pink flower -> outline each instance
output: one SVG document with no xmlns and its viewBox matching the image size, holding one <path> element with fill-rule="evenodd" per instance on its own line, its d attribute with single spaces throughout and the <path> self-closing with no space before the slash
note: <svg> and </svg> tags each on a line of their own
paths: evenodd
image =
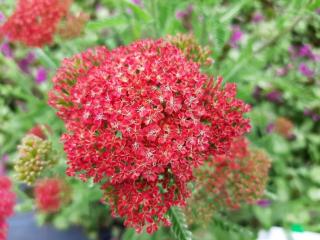
<svg viewBox="0 0 320 240">
<path fill-rule="evenodd" d="M 12 192 L 11 187 L 11 181 L 8 177 L 4 176 L 0 176 L 0 240 L 4 240 L 6 239 L 7 231 L 7 226 L 6 219 L 13 215 L 14 211 L 14 207 L 16 199 L 16 195 Z"/>
<path fill-rule="evenodd" d="M 131 0 L 132 2 L 133 3 L 139 6 L 143 6 L 143 4 L 141 0 Z"/>
<path fill-rule="evenodd" d="M 0 11 L 0 22 L 1 24 L 4 20 L 5 22 L 5 18 L 6 19 L 4 14 Z"/>
<path fill-rule="evenodd" d="M 47 70 L 43 67 L 39 67 L 37 70 L 36 76 L 35 80 L 37 84 L 40 84 L 46 81 L 48 76 L 46 75 L 48 75 Z"/>
<path fill-rule="evenodd" d="M 4 42 L 0 47 L 0 50 L 3 55 L 8 58 L 12 58 L 13 57 L 13 53 L 9 43 L 8 42 Z"/>
<path fill-rule="evenodd" d="M 237 47 L 243 36 L 243 32 L 241 30 L 239 26 L 233 26 L 232 30 L 232 34 L 230 40 L 230 45 L 235 48 L 236 47 Z"/>
<path fill-rule="evenodd" d="M 28 74 L 30 73 L 30 69 L 29 69 L 31 64 L 36 60 L 36 57 L 34 53 L 33 52 L 29 52 L 25 58 L 21 59 L 18 63 L 19 66 L 22 71 Z"/>
<path fill-rule="evenodd" d="M 314 71 L 309 68 L 306 64 L 302 63 L 301 65 L 300 63 L 299 69 L 300 73 L 307 77 L 312 78 L 314 75 Z"/>
<path fill-rule="evenodd" d="M 255 12 L 252 17 L 252 22 L 257 23 L 258 23 L 264 20 L 264 16 L 260 13 L 259 12 Z"/>
<path fill-rule="evenodd" d="M 193 10 L 193 5 L 190 4 L 186 9 L 177 11 L 176 14 L 176 18 L 179 20 L 184 20 L 184 19 L 189 17 L 192 14 Z"/>
</svg>

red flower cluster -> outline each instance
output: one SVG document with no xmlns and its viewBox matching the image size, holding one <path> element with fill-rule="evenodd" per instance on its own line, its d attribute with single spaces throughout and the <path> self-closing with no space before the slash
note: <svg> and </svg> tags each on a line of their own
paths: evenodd
<svg viewBox="0 0 320 240">
<path fill-rule="evenodd" d="M 34 190 L 37 208 L 41 211 L 45 213 L 54 213 L 60 210 L 61 206 L 69 199 L 68 195 L 69 191 L 68 187 L 64 181 L 58 178 L 51 178 L 49 179 L 44 179 L 40 180 L 37 182 Z"/>
<path fill-rule="evenodd" d="M 240 204 L 245 203 L 253 204 L 262 196 L 268 177 L 268 173 L 270 166 L 270 160 L 264 152 L 260 150 L 250 150 L 248 141 L 243 137 L 235 140 L 231 146 L 229 154 L 217 156 L 208 162 L 207 166 L 202 168 L 197 172 L 198 182 L 198 192 L 204 193 L 205 197 L 201 197 L 210 203 L 214 209 L 218 206 L 218 207 L 235 209 L 240 207 Z"/>
<path fill-rule="evenodd" d="M 15 41 L 19 41 L 24 43 L 29 46 L 36 47 L 40 47 L 46 44 L 51 43 L 58 24 L 62 17 L 66 15 L 72 0 L 19 0 L 15 11 L 12 16 L 11 15 L 1 28 L 0 26 L 0 35 L 7 36 L 10 40 Z"/>
<path fill-rule="evenodd" d="M 36 136 L 42 139 L 42 140 L 46 140 L 47 138 L 45 131 L 51 132 L 51 128 L 47 125 L 44 125 L 38 124 L 36 125 L 27 132 L 27 134 L 31 134 Z"/>
<path fill-rule="evenodd" d="M 54 88 L 50 95 L 49 103 L 58 110 L 58 114 L 65 122 L 69 133 L 62 137 L 68 158 L 68 174 L 73 176 L 79 173 L 79 177 L 85 180 L 93 176 L 95 182 L 106 181 L 103 187 L 115 214 L 126 218 L 125 223 L 139 231 L 145 225 L 149 233 L 156 231 L 158 223 L 170 224 L 164 215 L 172 205 L 185 205 L 185 199 L 190 195 L 186 184 L 193 179 L 193 168 L 199 166 L 211 155 L 223 154 L 228 150 L 233 138 L 240 136 L 249 130 L 249 121 L 242 117 L 250 108 L 235 97 L 236 93 L 235 85 L 227 84 L 223 89 L 221 85 L 222 79 L 215 81 L 200 72 L 199 65 L 187 59 L 179 49 L 164 40 L 144 40 L 109 51 L 103 48 L 88 51 L 64 61 L 54 80 Z"/>
<path fill-rule="evenodd" d="M 6 239 L 7 231 L 7 226 L 6 219 L 12 215 L 13 215 L 14 207 L 16 198 L 15 194 L 11 191 L 11 183 L 10 179 L 4 176 L 0 176 L 0 240 L 4 240 Z"/>
</svg>

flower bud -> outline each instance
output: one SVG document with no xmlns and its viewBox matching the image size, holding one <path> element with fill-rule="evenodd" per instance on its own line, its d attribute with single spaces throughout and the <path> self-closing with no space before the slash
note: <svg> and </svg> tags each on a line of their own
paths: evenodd
<svg viewBox="0 0 320 240">
<path fill-rule="evenodd" d="M 31 134 L 27 134 L 22 140 L 21 144 L 18 147 L 18 159 L 15 165 L 15 169 L 19 180 L 24 182 L 28 184 L 33 184 L 34 182 L 40 175 L 44 170 L 49 168 L 55 165 L 57 161 L 54 150 L 53 151 L 51 142 L 43 139 L 35 135 Z"/>
</svg>

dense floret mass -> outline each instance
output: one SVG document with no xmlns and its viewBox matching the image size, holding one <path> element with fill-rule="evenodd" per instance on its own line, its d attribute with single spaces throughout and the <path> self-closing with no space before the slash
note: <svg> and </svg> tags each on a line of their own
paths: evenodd
<svg viewBox="0 0 320 240">
<path fill-rule="evenodd" d="M 19 0 L 17 4 L 16 8 L 14 12 L 8 19 L 0 28 L 0 34 L 8 37 L 12 41 L 18 41 L 23 43 L 29 46 L 36 47 L 40 47 L 46 44 L 50 44 L 52 42 L 53 36 L 56 30 L 60 20 L 67 14 L 69 7 L 71 3 L 71 0 Z"/>
<path fill-rule="evenodd" d="M 7 226 L 6 219 L 13 215 L 16 198 L 15 194 L 11 191 L 11 182 L 9 178 L 5 176 L 0 176 L 0 240 L 5 240 L 7 235 Z"/>
<path fill-rule="evenodd" d="M 41 138 L 35 134 L 39 134 L 45 137 L 44 133 L 39 131 L 40 130 L 36 128 L 32 128 L 27 135 L 23 137 L 21 143 L 18 147 L 18 158 L 15 163 L 15 170 L 17 174 L 17 178 L 22 181 L 30 185 L 34 183 L 37 178 L 47 169 L 53 166 L 57 163 L 56 153 L 52 148 L 52 143 L 48 140 Z"/>
<path fill-rule="evenodd" d="M 212 219 L 212 215 L 216 212 L 223 209 L 235 209 L 239 208 L 244 204 L 254 204 L 263 194 L 268 178 L 268 174 L 270 166 L 270 160 L 266 153 L 258 149 L 251 149 L 246 138 L 242 137 L 236 139 L 232 144 L 230 150 L 227 154 L 219 155 L 210 159 L 200 168 L 196 172 L 197 181 L 195 185 L 195 193 L 189 201 L 187 212 L 190 219 L 197 219 L 208 220 Z"/>
<path fill-rule="evenodd" d="M 46 213 L 54 213 L 60 210 L 62 206 L 66 201 L 68 199 L 68 195 L 69 191 L 68 187 L 64 181 L 58 178 L 50 178 L 48 179 L 42 179 L 37 181 L 34 191 L 37 208 L 40 211 Z"/>
<path fill-rule="evenodd" d="M 125 224 L 140 230 L 145 226 L 150 233 L 156 230 L 159 223 L 170 224 L 164 215 L 171 206 L 185 204 L 185 200 L 190 194 L 186 184 L 193 179 L 193 168 L 197 167 L 212 155 L 223 154 L 227 152 L 233 139 L 242 135 L 250 129 L 249 121 L 242 116 L 250 108 L 235 97 L 236 91 L 235 85 L 229 84 L 222 88 L 222 78 L 215 80 L 200 72 L 200 65 L 187 59 L 178 48 L 163 40 L 140 40 L 128 46 L 123 46 L 110 51 L 104 48 L 99 48 L 85 52 L 63 62 L 54 79 L 54 88 L 50 95 L 49 103 L 58 110 L 58 115 L 65 121 L 68 133 L 63 135 L 64 148 L 68 158 L 68 175 L 76 175 L 85 180 L 92 177 L 96 182 L 104 181 L 103 187 L 115 214 L 126 218 Z"/>
</svg>

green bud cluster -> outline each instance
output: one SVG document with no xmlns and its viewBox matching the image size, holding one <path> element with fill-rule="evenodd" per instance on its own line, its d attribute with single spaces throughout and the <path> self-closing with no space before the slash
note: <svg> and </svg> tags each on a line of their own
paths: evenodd
<svg viewBox="0 0 320 240">
<path fill-rule="evenodd" d="M 43 171 L 53 166 L 57 163 L 56 155 L 52 148 L 52 145 L 50 141 L 38 137 L 32 134 L 27 134 L 22 140 L 21 145 L 18 146 L 18 159 L 15 165 L 15 169 L 17 176 L 19 180 L 26 183 L 30 185 L 34 183 L 36 179 L 40 176 Z"/>
</svg>

